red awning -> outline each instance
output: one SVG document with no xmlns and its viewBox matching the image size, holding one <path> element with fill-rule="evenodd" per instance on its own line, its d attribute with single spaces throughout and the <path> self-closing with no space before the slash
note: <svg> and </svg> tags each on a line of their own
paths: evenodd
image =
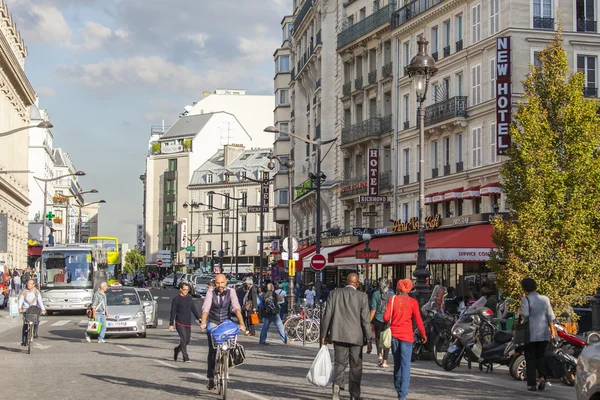
<svg viewBox="0 0 600 400">
<path fill-rule="evenodd" d="M 41 245 L 39 246 L 28 246 L 28 256 L 41 256 L 43 247 Z"/>
<path fill-rule="evenodd" d="M 305 257 L 315 252 L 316 246 L 317 245 L 312 245 L 300 250 L 299 251 L 299 259 L 296 263 L 296 269 L 298 272 L 302 271 L 303 259 Z"/>
<path fill-rule="evenodd" d="M 480 195 L 483 196 L 487 196 L 491 194 L 500 194 L 501 192 L 500 185 L 497 181 L 493 183 L 487 184 L 483 186 L 481 186 L 480 191 Z"/>
<path fill-rule="evenodd" d="M 444 192 L 444 201 L 449 201 L 462 198 L 463 188 L 455 188 Z"/>
<path fill-rule="evenodd" d="M 464 199 L 468 199 L 480 197 L 480 186 L 475 186 L 477 187 L 471 187 L 464 190 L 462 194 L 462 198 Z"/>
</svg>

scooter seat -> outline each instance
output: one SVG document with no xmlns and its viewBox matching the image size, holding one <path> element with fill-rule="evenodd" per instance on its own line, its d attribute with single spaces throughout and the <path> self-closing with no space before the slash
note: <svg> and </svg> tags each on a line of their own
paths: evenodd
<svg viewBox="0 0 600 400">
<path fill-rule="evenodd" d="M 513 337 L 513 331 L 497 331 L 494 335 L 493 340 L 498 343 L 502 344 L 507 343 L 511 341 Z"/>
</svg>

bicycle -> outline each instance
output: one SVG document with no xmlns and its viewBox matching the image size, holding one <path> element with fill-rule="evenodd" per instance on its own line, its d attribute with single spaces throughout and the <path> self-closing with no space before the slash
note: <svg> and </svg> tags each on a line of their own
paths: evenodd
<svg viewBox="0 0 600 400">
<path fill-rule="evenodd" d="M 31 345 L 34 334 L 35 326 L 39 321 L 39 317 L 41 312 L 40 308 L 36 306 L 30 306 L 23 315 L 24 323 L 28 325 L 27 328 L 27 343 L 26 341 L 27 349 L 27 354 L 30 354 L 31 350 Z"/>
<path fill-rule="evenodd" d="M 216 350 L 215 377 L 214 377 L 217 388 L 217 392 L 222 400 L 226 400 L 228 383 L 228 376 L 230 353 L 231 349 L 235 348 L 237 344 L 237 335 L 240 331 L 237 325 L 235 325 L 232 321 L 228 320 L 218 325 L 211 328 L 210 322 L 207 326 L 207 330 L 211 335 L 211 344 Z"/>
</svg>

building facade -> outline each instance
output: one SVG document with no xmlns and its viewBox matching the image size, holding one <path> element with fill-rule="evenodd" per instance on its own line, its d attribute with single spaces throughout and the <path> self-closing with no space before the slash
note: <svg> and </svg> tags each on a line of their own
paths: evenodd
<svg viewBox="0 0 600 400">
<path fill-rule="evenodd" d="M 51 212 L 54 216 L 51 229 L 55 244 L 74 243 L 77 241 L 77 232 L 79 228 L 79 210 L 84 204 L 84 200 L 82 196 L 82 190 L 77 176 L 71 175 L 77 172 L 70 155 L 60 147 L 54 150 L 54 177 L 70 175 L 53 182 L 53 193 L 49 207 L 47 207 L 47 212 Z"/>
<path fill-rule="evenodd" d="M 0 137 L 0 268 L 6 266 L 10 268 L 25 268 L 27 264 L 28 224 L 28 207 L 30 203 L 28 195 L 28 175 L 24 171 L 28 171 L 28 137 L 26 130 Z M 29 126 L 30 116 L 30 107 L 35 101 L 35 93 L 24 71 L 24 62 L 27 55 L 27 50 L 5 4 L 0 0 L 0 20 L 1 24 L 0 43 L 0 133 L 23 127 Z"/>
<path fill-rule="evenodd" d="M 240 144 L 248 147 L 252 146 L 271 147 L 273 137 L 263 132 L 264 128 L 272 124 L 274 100 L 273 96 L 256 96 L 246 95 L 244 90 L 217 90 L 215 94 L 205 93 L 203 99 L 191 106 L 186 107 L 186 112 L 168 129 L 155 129 L 151 132 L 145 175 L 143 179 L 145 194 L 145 214 L 144 221 L 146 261 L 148 265 L 156 265 L 158 250 L 169 250 L 176 265 L 184 266 L 186 259 L 185 242 L 180 239 L 187 229 L 188 212 L 182 205 L 190 200 L 188 186 L 194 171 L 202 165 L 222 147 L 231 144 Z"/>
<path fill-rule="evenodd" d="M 196 246 L 194 257 L 213 262 L 218 265 L 219 251 L 223 251 L 223 271 L 227 273 L 235 272 L 237 248 L 238 273 L 258 273 L 260 269 L 260 258 L 262 254 L 263 272 L 268 273 L 270 269 L 269 262 L 270 244 L 276 233 L 273 213 L 269 212 L 275 203 L 273 183 L 270 179 L 272 172 L 269 167 L 271 148 L 247 149 L 240 145 L 228 145 L 219 151 L 194 172 L 189 186 L 190 196 L 190 203 L 202 204 L 195 209 L 188 206 L 188 240 Z M 267 206 L 263 211 L 263 243 L 262 252 L 260 246 L 261 222 L 260 204 Z M 266 193 L 268 201 L 261 204 L 261 200 Z M 258 181 L 266 180 L 266 189 L 264 184 Z"/>
</svg>

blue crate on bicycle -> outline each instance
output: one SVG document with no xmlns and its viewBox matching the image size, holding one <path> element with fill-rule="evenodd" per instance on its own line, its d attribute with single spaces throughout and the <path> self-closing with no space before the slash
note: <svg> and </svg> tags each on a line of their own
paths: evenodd
<svg viewBox="0 0 600 400">
<path fill-rule="evenodd" d="M 230 320 L 227 320 L 219 325 L 215 326 L 208 325 L 207 329 L 211 334 L 212 337 L 215 344 L 220 344 L 228 340 L 235 339 L 238 334 L 239 334 L 240 330 L 238 326 Z"/>
</svg>

